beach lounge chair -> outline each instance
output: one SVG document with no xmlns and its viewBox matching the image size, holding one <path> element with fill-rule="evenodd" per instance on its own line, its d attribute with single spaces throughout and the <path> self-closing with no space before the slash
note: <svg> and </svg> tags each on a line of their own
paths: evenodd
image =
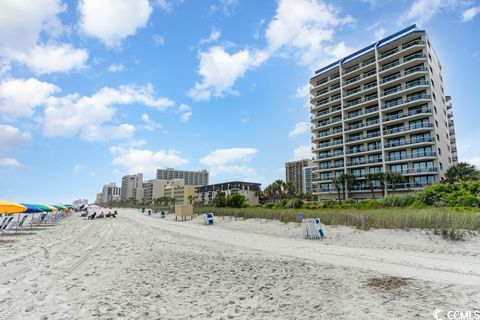
<svg viewBox="0 0 480 320">
<path fill-rule="evenodd" d="M 28 217 L 28 214 L 26 214 L 18 221 L 12 221 L 10 227 L 9 225 L 9 229 L 13 229 L 17 230 L 23 228 L 23 226 Z"/>
<path fill-rule="evenodd" d="M 95 211 L 94 213 L 87 217 L 88 220 L 92 220 L 95 219 L 96 213 Z"/>
<path fill-rule="evenodd" d="M 41 224 L 45 219 L 47 215 L 47 214 L 48 213 L 44 212 L 42 213 L 37 217 L 31 220 L 31 224 L 33 225 L 34 224 Z"/>
<path fill-rule="evenodd" d="M 2 233 L 7 231 L 10 226 L 10 225 L 14 218 L 13 216 L 9 216 L 11 217 L 7 217 L 7 219 L 3 224 L 0 230 L 1 233 L 2 231 Z"/>
</svg>

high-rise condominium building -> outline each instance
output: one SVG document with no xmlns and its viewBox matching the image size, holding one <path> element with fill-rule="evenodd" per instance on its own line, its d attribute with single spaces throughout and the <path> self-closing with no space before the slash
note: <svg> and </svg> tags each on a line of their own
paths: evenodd
<svg viewBox="0 0 480 320">
<path fill-rule="evenodd" d="M 450 96 L 446 96 L 447 106 L 447 114 L 449 126 L 450 144 L 452 155 L 452 163 L 458 163 L 458 158 L 456 140 L 454 122 L 453 118 L 452 105 L 451 97 Z"/>
<path fill-rule="evenodd" d="M 286 162 L 285 164 L 286 182 L 293 182 L 295 186 L 295 192 L 303 192 L 304 180 L 303 176 L 304 176 L 303 168 L 311 165 L 313 161 L 306 159 L 301 160 Z"/>
<path fill-rule="evenodd" d="M 156 178 L 162 180 L 183 179 L 185 185 L 196 185 L 194 186 L 208 185 L 209 179 L 209 174 L 207 170 L 191 171 L 176 170 L 172 168 L 168 168 L 166 169 L 157 169 Z"/>
<path fill-rule="evenodd" d="M 300 190 L 304 193 L 312 194 L 313 192 L 313 173 L 315 169 L 316 171 L 316 166 L 314 166 L 312 161 L 312 164 L 308 166 L 303 167 L 302 171 L 303 173 L 302 180 L 303 178 L 302 190 Z"/>
<path fill-rule="evenodd" d="M 441 64 L 425 31 L 413 25 L 316 71 L 310 81 L 311 105 L 312 139 L 316 165 L 314 185 L 314 192 L 321 199 L 336 198 L 338 192 L 331 180 L 345 173 L 357 176 L 349 197 L 358 199 L 372 197 L 366 178 L 366 174 L 382 172 L 387 173 L 394 172 L 402 174 L 405 181 L 394 185 L 396 191 L 407 191 L 420 188 L 440 180 L 448 168 L 456 161 L 451 136 L 453 121 L 449 123 L 447 101 L 445 96 Z M 374 190 L 380 195 L 380 181 L 373 181 Z M 393 189 L 391 184 L 387 183 L 387 191 Z"/>
<path fill-rule="evenodd" d="M 122 177 L 122 181 L 121 194 L 120 198 L 124 201 L 134 201 L 136 200 L 137 190 L 141 188 L 142 187 L 143 179 L 143 174 L 139 173 L 135 175 L 127 175 Z"/>
<path fill-rule="evenodd" d="M 102 189 L 102 198 L 101 203 L 105 203 L 103 204 L 110 203 L 116 201 L 120 199 L 121 189 L 122 188 L 117 187 L 115 183 L 111 183 L 104 185 Z"/>
</svg>

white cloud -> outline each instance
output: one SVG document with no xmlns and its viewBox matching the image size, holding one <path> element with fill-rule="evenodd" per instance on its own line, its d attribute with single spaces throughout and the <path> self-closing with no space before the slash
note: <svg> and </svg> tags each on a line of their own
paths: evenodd
<svg viewBox="0 0 480 320">
<path fill-rule="evenodd" d="M 298 87 L 296 90 L 296 95 L 294 95 L 298 98 L 309 98 L 310 96 L 310 85 L 308 82 L 306 85 L 302 87 Z"/>
<path fill-rule="evenodd" d="M 174 6 L 175 6 L 183 2 L 185 0 L 156 0 L 156 4 L 163 10 L 168 12 L 172 10 Z"/>
<path fill-rule="evenodd" d="M 42 82 L 34 78 L 30 78 L 26 80 L 22 79 L 14 79 L 5 81 L 0 84 L 0 112 L 3 118 L 12 119 L 20 117 L 29 117 L 33 115 L 36 108 L 44 104 L 48 98 L 53 94 L 60 91 L 58 87 L 52 84 L 46 82 Z"/>
<path fill-rule="evenodd" d="M 218 4 L 211 5 L 210 9 L 211 13 L 213 13 L 217 11 L 221 11 L 224 15 L 229 16 L 234 13 L 235 8 L 238 4 L 238 0 L 218 0 Z"/>
<path fill-rule="evenodd" d="M 450 6 L 454 5 L 456 1 L 450 0 L 415 0 L 410 7 L 408 11 L 404 13 L 400 20 L 401 24 L 409 21 L 414 22 L 420 26 L 421 26 L 428 22 L 429 20 L 443 9 Z"/>
<path fill-rule="evenodd" d="M 158 128 L 162 127 L 161 124 L 157 123 L 152 120 L 151 120 L 149 115 L 145 113 L 143 113 L 141 117 L 141 118 L 144 123 L 145 124 L 141 127 L 144 129 L 150 131 L 152 131 Z"/>
<path fill-rule="evenodd" d="M 23 165 L 15 159 L 11 158 L 0 158 L 0 167 L 7 167 L 17 169 L 23 169 L 26 167 Z"/>
<path fill-rule="evenodd" d="M 196 101 L 209 100 L 211 96 L 220 97 L 226 92 L 231 94 L 236 92 L 232 88 L 236 80 L 244 75 L 247 70 L 257 67 L 265 61 L 267 57 L 265 53 L 260 51 L 252 51 L 245 49 L 232 54 L 226 52 L 224 47 L 219 46 L 215 46 L 204 52 L 200 52 L 200 64 L 198 72 L 203 78 L 202 83 L 195 83 L 194 88 L 190 89 L 188 95 Z"/>
<path fill-rule="evenodd" d="M 103 125 L 91 125 L 83 127 L 81 131 L 81 138 L 87 141 L 98 141 L 121 140 L 127 143 L 133 141 L 135 130 L 135 126 L 128 124 L 122 124 L 117 126 Z"/>
<path fill-rule="evenodd" d="M 475 156 L 477 157 L 473 157 L 471 158 L 465 159 L 465 162 L 467 162 L 473 165 L 474 165 L 478 168 L 480 168 L 480 156 Z"/>
<path fill-rule="evenodd" d="M 0 3 L 0 49 L 5 50 L 22 51 L 30 49 L 35 46 L 39 38 L 40 34 L 45 33 L 52 35 L 57 35 L 62 31 L 62 27 L 57 15 L 65 10 L 66 6 L 59 0 L 45 0 L 41 1 L 19 0 L 2 0 Z"/>
<path fill-rule="evenodd" d="M 294 149 L 293 161 L 294 160 L 311 159 L 313 156 L 311 149 L 311 146 L 307 145 L 302 145 Z"/>
<path fill-rule="evenodd" d="M 81 170 L 82 170 L 84 166 L 77 164 L 75 166 L 74 164 L 73 171 L 75 173 L 79 173 L 80 171 Z"/>
<path fill-rule="evenodd" d="M 480 13 L 480 6 L 476 6 L 478 7 L 472 7 L 464 11 L 462 16 L 463 20 L 463 22 L 467 22 L 472 20 L 476 15 Z"/>
<path fill-rule="evenodd" d="M 233 53 L 226 52 L 225 48 L 221 46 L 215 46 L 206 51 L 200 52 L 199 75 L 203 78 L 201 82 L 197 82 L 188 94 L 194 101 L 208 100 L 212 97 L 222 97 L 224 93 L 235 94 L 233 87 L 237 79 L 243 77 L 246 72 L 259 66 L 275 53 L 284 56 L 293 56 L 298 63 L 312 67 L 326 63 L 350 53 L 354 50 L 346 46 L 344 42 L 333 43 L 335 28 L 353 23 L 353 18 L 349 16 L 340 17 L 340 10 L 336 7 L 325 3 L 319 0 L 279 0 L 276 15 L 269 24 L 265 33 L 268 45 L 263 50 L 243 49 Z"/>
<path fill-rule="evenodd" d="M 30 133 L 26 132 L 21 132 L 18 128 L 8 125 L 0 125 L 0 152 L 4 151 L 9 148 L 23 146 L 31 141 L 31 137 Z"/>
<path fill-rule="evenodd" d="M 32 50 L 24 52 L 11 52 L 10 57 L 28 66 L 30 70 L 37 74 L 47 74 L 55 72 L 65 72 L 73 70 L 80 70 L 85 68 L 88 57 L 88 52 L 84 49 L 77 49 L 68 44 L 63 44 L 61 45 L 50 45 L 40 46 L 38 45 L 34 46 Z"/>
<path fill-rule="evenodd" d="M 188 160 L 180 156 L 180 152 L 176 150 L 160 150 L 155 152 L 147 149 L 143 149 L 129 148 L 127 149 L 119 147 L 111 147 L 110 150 L 114 158 L 112 164 L 123 167 L 127 169 L 129 173 L 133 173 L 142 172 L 148 174 L 153 174 L 157 168 L 172 167 L 177 167 L 188 163 Z"/>
<path fill-rule="evenodd" d="M 80 27 L 83 32 L 88 35 L 99 39 L 104 42 L 106 46 L 111 47 L 119 46 L 124 38 L 131 36 L 136 34 L 138 29 L 145 27 L 152 12 L 152 8 L 148 0 L 124 0 L 120 1 L 116 0 L 82 0 L 79 4 L 79 9 L 81 16 Z"/>
<path fill-rule="evenodd" d="M 176 113 L 181 113 L 181 118 L 182 122 L 188 122 L 192 115 L 191 107 L 189 105 L 185 104 L 181 104 L 177 110 Z"/>
<path fill-rule="evenodd" d="M 152 85 L 143 86 L 125 85 L 117 88 L 112 88 L 106 87 L 91 96 L 81 96 L 74 94 L 58 98 L 53 96 L 48 99 L 44 117 L 44 134 L 48 136 L 72 136 L 78 134 L 83 138 L 91 141 L 96 139 L 105 140 L 102 136 L 102 131 L 108 134 L 115 139 L 127 138 L 132 135 L 134 131 L 130 125 L 123 124 L 115 128 L 108 125 L 108 122 L 112 121 L 116 113 L 115 105 L 142 104 L 161 111 L 174 104 L 174 102 L 166 98 L 155 98 Z"/>
<path fill-rule="evenodd" d="M 153 39 L 155 46 L 160 47 L 165 45 L 165 40 L 163 36 L 158 34 L 155 34 L 153 37 Z"/>
<path fill-rule="evenodd" d="M 386 33 L 386 30 L 384 28 L 380 28 L 376 30 L 374 34 L 375 40 L 380 40 L 384 38 Z"/>
<path fill-rule="evenodd" d="M 337 53 L 331 53 L 329 49 L 324 47 L 325 43 L 331 43 L 334 38 L 335 28 L 348 24 L 353 23 L 353 18 L 349 16 L 340 17 L 340 9 L 334 6 L 318 0 L 280 0 L 276 11 L 276 15 L 270 23 L 266 31 L 266 36 L 268 43 L 269 51 L 274 52 L 278 51 L 285 54 L 292 54 L 300 64 L 307 65 L 317 64 L 334 59 Z M 338 44 L 329 46 L 338 51 L 345 51 L 345 44 Z"/>
<path fill-rule="evenodd" d="M 208 38 L 205 38 L 200 40 L 200 44 L 206 44 L 218 41 L 221 35 L 221 33 L 219 30 L 213 29 Z"/>
<path fill-rule="evenodd" d="M 219 149 L 215 150 L 200 160 L 200 163 L 210 166 L 221 166 L 237 161 L 250 161 L 256 154 L 259 150 L 252 148 L 230 148 L 226 149 Z"/>
<path fill-rule="evenodd" d="M 310 124 L 307 122 L 300 122 L 296 124 L 293 130 L 289 133 L 289 137 L 295 137 L 303 134 L 309 131 Z"/>
<path fill-rule="evenodd" d="M 0 2 L 0 54 L 7 62 L 16 61 L 24 64 L 31 69 L 34 73 L 41 74 L 56 72 L 65 72 L 84 68 L 89 55 L 85 49 L 76 49 L 69 44 L 55 43 L 54 39 L 64 32 L 65 28 L 58 17 L 59 14 L 66 10 L 66 6 L 59 0 L 32 1 L 24 0 L 5 0 Z M 48 44 L 38 44 L 42 34 L 48 38 Z"/>
<path fill-rule="evenodd" d="M 0 125 L 0 166 L 9 167 L 13 168 L 18 169 L 24 168 L 24 166 L 15 159 L 11 158 L 7 156 L 9 149 L 16 148 L 23 146 L 31 142 L 31 137 L 30 133 L 26 132 L 21 132 L 18 128 L 8 125 Z"/>
<path fill-rule="evenodd" d="M 229 148 L 227 149 L 218 149 L 213 151 L 209 154 L 198 161 L 205 165 L 209 166 L 212 176 L 228 175 L 229 177 L 238 178 L 238 174 L 244 177 L 250 177 L 255 175 L 256 173 L 255 169 L 245 165 L 257 154 L 258 150 L 253 148 Z"/>
<path fill-rule="evenodd" d="M 108 71 L 114 73 L 118 72 L 122 72 L 126 70 L 124 65 L 122 64 L 112 64 L 108 67 Z"/>
</svg>

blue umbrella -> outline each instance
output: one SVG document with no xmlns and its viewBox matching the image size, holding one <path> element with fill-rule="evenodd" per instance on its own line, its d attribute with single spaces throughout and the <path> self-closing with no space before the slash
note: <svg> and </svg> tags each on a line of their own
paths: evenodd
<svg viewBox="0 0 480 320">
<path fill-rule="evenodd" d="M 44 211 L 35 205 L 31 204 L 21 203 L 23 206 L 27 207 L 27 210 L 22 213 L 35 213 L 42 212 Z"/>
</svg>

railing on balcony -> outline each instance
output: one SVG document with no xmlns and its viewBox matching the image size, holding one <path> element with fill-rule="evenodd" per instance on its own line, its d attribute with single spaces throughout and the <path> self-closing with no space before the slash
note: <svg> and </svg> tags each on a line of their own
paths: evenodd
<svg viewBox="0 0 480 320">
<path fill-rule="evenodd" d="M 386 52 L 381 54 L 380 57 L 380 59 L 382 59 L 392 55 L 398 52 L 399 50 L 397 46 L 396 48 L 394 48 Z"/>
<path fill-rule="evenodd" d="M 424 114 L 431 113 L 432 111 L 432 109 L 428 108 L 422 108 L 420 109 L 411 110 L 409 111 L 387 116 L 384 116 L 384 121 L 389 121 L 403 118 L 411 116 L 420 114 Z"/>
<path fill-rule="evenodd" d="M 414 40 L 412 41 L 407 43 L 403 45 L 402 46 L 402 50 L 404 50 L 412 46 L 417 45 L 421 45 L 425 44 L 425 42 L 421 40 Z"/>
<path fill-rule="evenodd" d="M 437 153 L 429 151 L 431 152 L 422 152 L 407 154 L 402 154 L 393 156 L 389 156 L 385 158 L 385 161 L 398 161 L 403 160 L 420 158 L 425 157 L 435 157 Z"/>
<path fill-rule="evenodd" d="M 393 62 L 387 64 L 381 67 L 380 70 L 382 72 L 390 69 L 412 60 L 415 59 L 427 58 L 425 57 L 427 56 L 421 53 L 417 53 L 419 54 L 414 54 L 400 59 Z"/>
<path fill-rule="evenodd" d="M 388 76 L 382 79 L 382 84 L 387 83 L 399 78 L 406 76 L 413 73 L 423 71 L 427 71 L 427 68 L 425 67 L 416 67 L 414 68 L 405 70 L 404 72 L 400 72 L 397 74 L 393 74 L 395 75 Z"/>
<path fill-rule="evenodd" d="M 369 126 L 380 123 L 379 122 L 379 119 L 374 120 L 368 121 L 353 125 L 347 127 L 346 130 L 347 131 L 348 131 L 352 130 Z"/>
<path fill-rule="evenodd" d="M 346 139 L 346 142 L 350 142 L 362 140 L 371 138 L 380 136 L 382 134 L 379 132 L 375 132 L 373 133 L 369 133 L 371 134 L 357 136 L 351 137 Z"/>
<path fill-rule="evenodd" d="M 373 100 L 378 98 L 378 95 L 376 94 L 373 95 L 365 97 L 362 99 L 357 99 L 353 101 L 348 102 L 346 105 L 347 108 L 352 106 L 356 105 Z"/>
<path fill-rule="evenodd" d="M 347 161 L 347 166 L 351 166 L 367 164 L 378 163 L 382 162 L 382 158 L 372 158 L 368 159 L 364 159 L 348 162 Z"/>
<path fill-rule="evenodd" d="M 386 109 L 403 104 L 409 103 L 414 101 L 426 99 L 430 99 L 430 95 L 426 94 L 415 94 L 417 95 L 410 96 L 403 100 L 401 99 L 396 99 L 392 101 L 386 102 L 382 107 L 382 109 Z"/>
<path fill-rule="evenodd" d="M 437 167 L 425 167 L 423 168 L 411 168 L 395 170 L 389 170 L 386 172 L 391 173 L 410 174 L 413 173 L 433 173 L 438 171 Z"/>
<path fill-rule="evenodd" d="M 367 109 L 364 111 L 358 111 L 353 113 L 349 113 L 346 117 L 346 119 L 348 119 L 352 118 L 366 114 L 373 113 L 373 112 L 377 112 L 379 109 L 378 107 L 374 107 L 376 108 Z"/>
<path fill-rule="evenodd" d="M 410 82 L 403 86 L 401 85 L 398 86 L 384 91 L 382 95 L 385 96 L 398 92 L 409 89 L 415 87 L 420 86 L 424 86 L 429 84 L 429 82 L 425 80 L 417 80 L 419 81 Z"/>
<path fill-rule="evenodd" d="M 381 149 L 381 145 L 379 144 L 380 145 L 371 146 L 364 148 L 366 147 L 351 149 L 347 150 L 346 154 L 351 154 L 364 152 L 371 151 L 379 150 Z"/>
<path fill-rule="evenodd" d="M 388 148 L 401 146 L 414 144 L 427 143 L 433 142 L 436 140 L 432 137 L 427 137 L 429 138 L 421 138 L 404 140 L 387 143 L 385 144 L 385 148 Z"/>
<path fill-rule="evenodd" d="M 408 131 L 410 130 L 414 130 L 422 128 L 429 128 L 433 127 L 433 123 L 417 123 L 419 124 L 415 124 L 406 126 L 397 127 L 389 129 L 385 129 L 384 132 L 385 135 L 391 134 Z"/>
</svg>

